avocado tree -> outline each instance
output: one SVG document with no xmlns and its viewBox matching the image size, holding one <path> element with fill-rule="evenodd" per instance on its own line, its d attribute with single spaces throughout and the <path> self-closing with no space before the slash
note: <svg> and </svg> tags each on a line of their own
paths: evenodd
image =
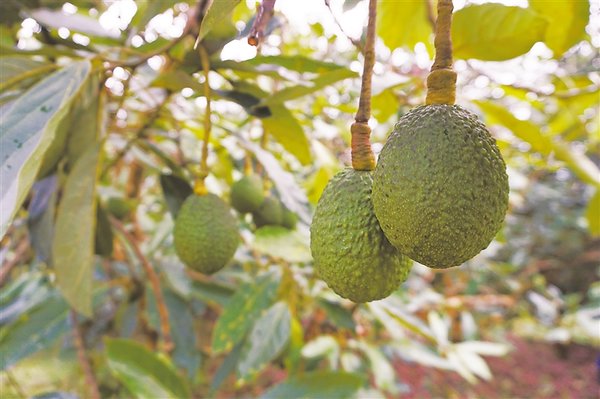
<svg viewBox="0 0 600 399">
<path fill-rule="evenodd" d="M 106 397 L 177 398 L 230 397 L 299 398 L 398 397 L 412 388 L 395 369 L 399 361 L 455 372 L 470 383 L 494 379 L 484 357 L 508 354 L 507 330 L 543 340 L 558 331 L 570 341 L 598 343 L 597 325 L 590 310 L 600 302 L 597 272 L 585 255 L 596 250 L 600 233 L 600 74 L 600 29 L 597 4 L 584 1 L 478 3 L 451 1 L 324 0 L 298 1 L 184 0 L 3 0 L 0 4 L 0 237 L 0 390 L 9 397 Z M 403 115 L 423 122 L 431 108 L 452 110 L 453 117 L 470 121 L 449 132 L 462 141 L 463 127 L 482 119 L 474 129 L 481 135 L 464 145 L 438 145 L 450 135 L 437 121 L 425 121 L 414 131 L 436 131 L 431 142 L 397 144 L 399 135 L 391 135 L 389 147 L 411 148 L 408 154 L 382 148 L 391 132 L 404 129 Z M 459 75 L 450 100 L 427 102 L 427 79 L 443 33 L 436 32 L 437 3 L 450 5 L 452 51 L 443 69 Z M 462 230 L 461 254 L 448 261 L 457 240 L 448 238 L 435 211 L 441 200 L 478 209 Z M 438 271 L 419 264 L 418 242 L 434 251 L 436 267 L 461 266 Z M 431 179 L 449 189 L 433 197 L 414 188 Z M 488 184 L 472 177 L 492 163 L 499 179 Z M 371 173 L 380 150 L 388 172 Z M 415 185 L 399 194 L 394 183 L 409 178 Z M 464 149 L 478 147 L 494 155 L 485 160 Z M 555 311 L 549 319 L 539 305 L 548 301 Z M 410 211 L 398 226 L 396 208 Z M 563 276 L 567 262 L 576 271 Z M 457 225 L 451 217 L 444 229 Z"/>
</svg>

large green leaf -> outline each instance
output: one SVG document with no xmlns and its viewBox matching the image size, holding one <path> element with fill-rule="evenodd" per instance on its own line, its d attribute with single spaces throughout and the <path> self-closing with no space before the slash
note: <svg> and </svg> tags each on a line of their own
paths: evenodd
<svg viewBox="0 0 600 399">
<path fill-rule="evenodd" d="M 200 41 L 218 24 L 222 24 L 224 19 L 229 15 L 241 0 L 219 0 L 217 1 L 212 1 L 202 21 L 198 35 L 198 41 Z"/>
<path fill-rule="evenodd" d="M 0 92 L 20 82 L 39 76 L 44 73 L 47 73 L 58 67 L 53 64 L 49 64 L 45 62 L 34 60 L 30 57 L 20 56 L 7 56 L 5 57 L 0 57 L 0 69 L 2 72 L 0 75 Z"/>
<path fill-rule="evenodd" d="M 432 28 L 428 20 L 427 7 L 427 2 L 420 0 L 407 0 L 405 1 L 382 1 L 378 2 L 378 9 L 377 32 L 386 46 L 393 50 L 396 48 L 405 46 L 412 49 L 416 43 L 422 42 L 428 45 L 432 32 Z"/>
<path fill-rule="evenodd" d="M 283 227 L 277 226 L 266 226 L 259 229 L 255 232 L 255 238 L 252 246 L 259 252 L 283 259 L 289 262 L 306 262 L 312 259 L 310 251 L 309 238 L 296 231 L 292 231 Z"/>
<path fill-rule="evenodd" d="M 14 102 L 10 108 L 0 116 L 0 178 L 3 187 L 0 199 L 1 208 L 0 217 L 0 237 L 4 236 L 7 229 L 30 189 L 41 165 L 44 154 L 53 140 L 57 126 L 66 113 L 72 100 L 87 77 L 91 68 L 89 61 L 80 61 L 72 64 L 52 74 L 32 87 Z"/>
<path fill-rule="evenodd" d="M 301 55 L 276 55 L 274 56 L 258 56 L 246 61 L 240 62 L 240 64 L 257 66 L 267 64 L 280 66 L 290 70 L 303 73 L 307 72 L 320 74 L 329 71 L 340 69 L 346 69 L 344 66 L 337 64 L 306 57 Z"/>
<path fill-rule="evenodd" d="M 190 398 L 190 391 L 184 379 L 182 379 L 168 362 L 158 355 L 144 346 L 134 341 L 123 339 L 106 339 L 106 347 L 107 363 L 112 373 L 129 391 L 134 397 L 151 399 L 162 398 Z"/>
<path fill-rule="evenodd" d="M 587 206 L 586 212 L 586 216 L 588 223 L 588 229 L 590 233 L 594 236 L 600 236 L 600 187 L 592 197 L 589 202 Z"/>
<path fill-rule="evenodd" d="M 57 338 L 68 330 L 67 316 L 68 312 L 68 307 L 64 300 L 58 295 L 54 296 L 46 300 L 32 311 L 12 324 L 0 329 L 0 370 L 3 370 L 13 365 L 20 360 L 34 353 L 51 345 Z"/>
<path fill-rule="evenodd" d="M 101 143 L 93 143 L 77 161 L 67 179 L 57 214 L 54 240 L 52 248 L 52 257 L 56 275 L 57 286 L 72 307 L 86 316 L 92 316 L 92 286 L 94 254 L 96 214 L 96 180 L 101 147 Z"/>
<path fill-rule="evenodd" d="M 309 164 L 311 160 L 310 151 L 310 145 L 301 125 L 289 109 L 282 105 L 274 105 L 269 107 L 272 113 L 270 117 L 262 119 L 263 126 L 267 132 L 275 138 L 285 149 L 296 157 L 301 163 L 305 165 Z"/>
<path fill-rule="evenodd" d="M 515 136 L 524 141 L 530 144 L 533 150 L 547 156 L 553 154 L 558 159 L 562 161 L 583 181 L 600 188 L 600 171 L 596 165 L 584 154 L 575 154 L 568 144 L 560 141 L 557 137 L 550 137 L 542 132 L 539 126 L 529 121 L 523 121 L 518 119 L 507 110 L 504 106 L 490 102 L 484 101 L 476 101 L 476 103 L 484 112 L 489 125 L 500 124 L 512 131 Z"/>
<path fill-rule="evenodd" d="M 530 7 L 547 19 L 548 23 L 544 39 L 547 46 L 553 50 L 555 59 L 559 57 L 576 43 L 584 39 L 586 35 L 585 28 L 588 22 L 590 5 L 588 0 L 560 1 L 536 0 L 529 0 Z"/>
<path fill-rule="evenodd" d="M 275 304 L 257 320 L 244 344 L 238 364 L 238 376 L 242 379 L 246 379 L 256 374 L 268 363 L 277 357 L 283 350 L 289 341 L 291 325 L 291 316 L 288 305 L 284 302 L 279 302 Z"/>
<path fill-rule="evenodd" d="M 363 385 L 363 381 L 362 377 L 356 374 L 340 372 L 320 371 L 305 374 L 298 377 L 292 377 L 274 387 L 262 395 L 260 399 L 277 399 L 281 398 L 290 399 L 347 399 L 355 396 L 357 392 Z"/>
<path fill-rule="evenodd" d="M 285 88 L 267 97 L 261 101 L 260 105 L 271 105 L 278 104 L 305 96 L 321 89 L 336 82 L 349 78 L 357 77 L 358 76 L 355 72 L 345 68 L 341 68 L 319 74 L 320 75 L 311 81 L 309 85 L 298 85 Z"/>
<path fill-rule="evenodd" d="M 473 58 L 491 61 L 500 61 L 510 59 L 526 53 L 537 41 L 543 41 L 547 25 L 547 21 L 535 12 L 529 9 L 492 3 L 488 4 L 472 5 L 457 11 L 454 15 L 452 27 L 452 36 L 454 56 L 458 58 Z"/>
<path fill-rule="evenodd" d="M 212 341 L 212 350 L 216 353 L 222 352 L 230 349 L 242 339 L 260 314 L 271 305 L 276 295 L 279 282 L 271 273 L 258 278 L 258 280 L 242 285 L 228 303 L 222 314 L 217 321 L 213 334 Z"/>
</svg>

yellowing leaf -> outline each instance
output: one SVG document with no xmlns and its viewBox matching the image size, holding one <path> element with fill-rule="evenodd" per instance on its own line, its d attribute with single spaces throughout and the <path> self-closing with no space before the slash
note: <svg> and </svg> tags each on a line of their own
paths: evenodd
<svg viewBox="0 0 600 399">
<path fill-rule="evenodd" d="M 377 32 L 386 46 L 393 50 L 396 48 L 405 46 L 412 49 L 416 43 L 421 42 L 429 45 L 432 32 L 432 28 L 428 20 L 427 8 L 427 2 L 420 0 L 413 0 L 397 1 L 385 0 L 378 2 L 378 9 Z"/>
<path fill-rule="evenodd" d="M 586 211 L 586 216 L 588 223 L 588 229 L 590 233 L 594 236 L 600 236 L 600 189 L 597 189 L 595 193 L 588 203 Z"/>
<path fill-rule="evenodd" d="M 555 59 L 559 57 L 575 44 L 584 38 L 586 34 L 585 30 L 589 17 L 589 0 L 559 1 L 537 0 L 530 0 L 529 3 L 531 8 L 547 19 L 549 23 L 546 31 L 544 40 L 548 47 L 553 50 Z"/>
<path fill-rule="evenodd" d="M 452 28 L 452 39 L 455 58 L 473 58 L 490 61 L 500 61 L 510 59 L 526 53 L 537 42 L 543 40 L 546 31 L 547 21 L 535 12 L 531 10 L 523 8 L 490 3 L 486 4 L 469 6 L 459 10 L 454 14 Z"/>
<path fill-rule="evenodd" d="M 63 196 L 59 205 L 55 227 L 55 235 L 52 250 L 57 286 L 69 304 L 78 311 L 87 316 L 92 316 L 92 287 L 94 252 L 94 237 L 96 217 L 96 179 L 101 146 L 99 142 L 91 145 L 79 158 L 68 177 L 63 192 Z"/>
</svg>

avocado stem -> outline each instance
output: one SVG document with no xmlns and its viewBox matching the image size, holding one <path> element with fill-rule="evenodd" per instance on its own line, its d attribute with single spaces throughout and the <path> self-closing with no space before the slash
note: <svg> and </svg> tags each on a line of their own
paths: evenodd
<svg viewBox="0 0 600 399">
<path fill-rule="evenodd" d="M 434 41 L 435 53 L 435 58 L 430 73 L 427 78 L 427 91 L 426 104 L 454 104 L 455 100 L 457 75 L 452 69 L 453 58 L 452 53 L 451 26 L 453 7 L 452 0 L 438 0 L 437 10 L 438 14 L 435 25 L 435 37 Z"/>
<path fill-rule="evenodd" d="M 209 83 L 209 77 L 210 67 L 208 54 L 202 44 L 199 44 L 198 49 L 205 79 L 203 88 L 206 101 L 204 120 L 204 134 L 203 141 L 200 164 L 200 171 L 193 189 L 198 195 L 202 195 L 206 194 L 206 190 L 204 182 L 209 173 L 207 159 L 208 161 L 208 146 L 210 139 L 212 125 L 211 120 L 211 91 Z"/>
<path fill-rule="evenodd" d="M 351 145 L 352 165 L 355 170 L 373 170 L 375 166 L 375 160 L 370 141 L 371 128 L 367 125 L 371 115 L 371 99 L 372 77 L 373 68 L 375 61 L 375 53 L 374 46 L 376 35 L 376 18 L 377 0 L 369 0 L 369 10 L 366 40 L 364 50 L 364 62 L 358 111 L 357 111 L 354 122 L 351 127 L 352 141 Z"/>
</svg>

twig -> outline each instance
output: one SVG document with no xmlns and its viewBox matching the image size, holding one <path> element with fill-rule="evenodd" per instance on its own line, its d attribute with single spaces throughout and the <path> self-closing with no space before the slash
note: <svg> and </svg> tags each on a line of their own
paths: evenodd
<svg viewBox="0 0 600 399">
<path fill-rule="evenodd" d="M 253 24 L 251 28 L 250 33 L 248 37 L 248 43 L 253 46 L 258 46 L 265 35 L 265 29 L 268 23 L 274 14 L 274 10 L 273 10 L 276 0 L 263 0 L 257 10 L 257 14 Z"/>
<path fill-rule="evenodd" d="M 198 49 L 200 56 L 204 77 L 204 94 L 206 101 L 205 111 L 203 123 L 204 133 L 203 142 L 201 152 L 200 169 L 200 173 L 195 183 L 194 190 L 197 195 L 204 195 L 207 191 L 204 182 L 209 173 L 208 162 L 208 157 L 209 153 L 208 149 L 212 127 L 211 118 L 211 91 L 209 83 L 210 67 L 209 57 L 203 45 L 199 45 Z"/>
<path fill-rule="evenodd" d="M 330 5 L 330 1 L 329 0 L 325 0 L 325 4 L 328 8 L 333 19 L 335 23 L 338 27 L 344 36 L 362 53 L 364 53 L 364 49 L 362 45 L 359 40 L 353 38 L 349 35 L 347 33 L 341 25 L 341 24 L 335 15 Z"/>
<path fill-rule="evenodd" d="M 20 398 L 24 399 L 28 398 L 24 391 L 20 385 L 16 380 L 10 370 L 6 369 L 4 371 L 7 377 L 9 384 L 13 387 L 17 394 Z"/>
<path fill-rule="evenodd" d="M 161 290 L 159 278 L 149 261 L 141 251 L 135 239 L 125 228 L 119 220 L 111 216 L 109 216 L 111 223 L 116 230 L 119 231 L 131 247 L 136 256 L 142 265 L 150 281 L 153 292 L 156 300 L 157 308 L 159 314 L 161 335 L 162 339 L 162 351 L 169 353 L 174 347 L 171 335 L 171 330 L 168 310 Z"/>
<path fill-rule="evenodd" d="M 93 372 L 90 361 L 87 355 L 78 322 L 76 312 L 71 309 L 70 315 L 72 327 L 72 334 L 80 366 L 84 374 L 87 387 L 91 399 L 99 399 L 101 398 L 98 387 L 98 384 Z"/>
<path fill-rule="evenodd" d="M 12 259 L 8 261 L 6 261 L 0 270 L 0 287 L 4 285 L 13 268 L 18 265 L 26 254 L 29 248 L 29 243 L 27 239 L 22 239 L 16 247 L 14 255 Z"/>
</svg>

